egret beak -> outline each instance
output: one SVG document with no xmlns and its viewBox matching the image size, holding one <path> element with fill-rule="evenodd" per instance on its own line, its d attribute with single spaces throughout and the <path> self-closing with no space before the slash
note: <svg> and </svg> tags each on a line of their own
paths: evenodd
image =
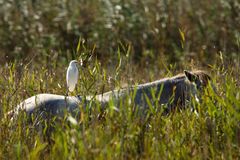
<svg viewBox="0 0 240 160">
<path fill-rule="evenodd" d="M 80 67 L 86 68 L 86 60 L 85 62 L 82 58 L 78 60 L 78 65 L 79 63 Z"/>
<path fill-rule="evenodd" d="M 78 60 L 78 64 L 82 67 L 83 67 L 83 60 L 81 58 L 79 62 Z"/>
</svg>

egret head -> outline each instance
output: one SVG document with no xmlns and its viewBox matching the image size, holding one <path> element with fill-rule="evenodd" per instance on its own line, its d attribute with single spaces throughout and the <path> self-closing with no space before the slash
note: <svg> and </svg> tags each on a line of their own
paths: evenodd
<svg viewBox="0 0 240 160">
<path fill-rule="evenodd" d="M 72 60 L 69 65 L 73 66 L 71 65 L 77 65 L 79 62 L 76 60 Z"/>
</svg>

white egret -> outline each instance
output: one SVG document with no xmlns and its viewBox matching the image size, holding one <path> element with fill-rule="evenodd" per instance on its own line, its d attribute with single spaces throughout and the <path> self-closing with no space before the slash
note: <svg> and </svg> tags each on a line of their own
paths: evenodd
<svg viewBox="0 0 240 160">
<path fill-rule="evenodd" d="M 72 60 L 69 65 L 68 69 L 67 70 L 66 78 L 67 84 L 67 93 L 68 95 L 68 91 L 73 92 L 77 83 L 78 79 L 78 70 L 77 66 L 78 62 L 77 60 Z"/>
</svg>

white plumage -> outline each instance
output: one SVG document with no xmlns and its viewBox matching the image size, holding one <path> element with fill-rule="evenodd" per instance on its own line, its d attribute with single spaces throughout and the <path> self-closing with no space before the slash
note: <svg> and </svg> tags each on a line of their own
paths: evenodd
<svg viewBox="0 0 240 160">
<path fill-rule="evenodd" d="M 77 83 L 78 79 L 78 70 L 77 65 L 78 61 L 76 60 L 72 60 L 69 65 L 68 69 L 67 70 L 66 79 L 67 83 L 67 87 L 70 92 L 73 92 Z"/>
</svg>

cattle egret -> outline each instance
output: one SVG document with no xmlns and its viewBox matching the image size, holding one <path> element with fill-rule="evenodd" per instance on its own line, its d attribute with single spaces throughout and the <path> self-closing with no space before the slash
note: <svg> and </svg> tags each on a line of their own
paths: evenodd
<svg viewBox="0 0 240 160">
<path fill-rule="evenodd" d="M 78 79 L 78 70 L 77 65 L 78 61 L 76 60 L 72 60 L 69 65 L 69 67 L 68 67 L 66 76 L 67 86 L 68 89 L 67 94 L 69 90 L 71 92 L 73 92 L 77 83 Z"/>
</svg>

